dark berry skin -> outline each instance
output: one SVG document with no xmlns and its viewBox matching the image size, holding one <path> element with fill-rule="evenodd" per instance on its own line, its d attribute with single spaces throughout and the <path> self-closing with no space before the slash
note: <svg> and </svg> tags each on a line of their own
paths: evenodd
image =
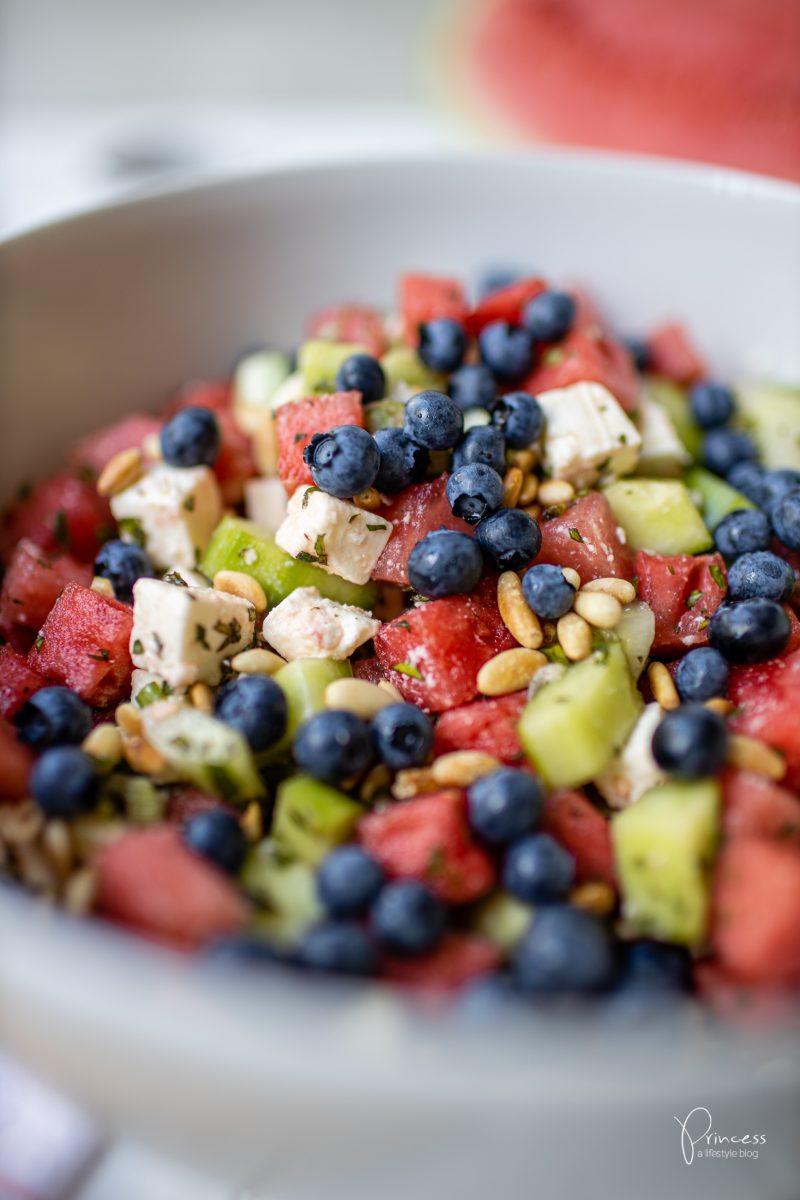
<svg viewBox="0 0 800 1200">
<path fill-rule="evenodd" d="M 434 735 L 431 720 L 414 704 L 396 703 L 381 709 L 372 720 L 372 730 L 379 757 L 392 771 L 424 765 L 428 761 L 433 747 Z"/>
<path fill-rule="evenodd" d="M 703 702 L 717 696 L 727 695 L 729 676 L 729 667 L 724 657 L 716 650 L 710 647 L 699 647 L 688 652 L 679 662 L 675 674 L 675 684 L 680 696 L 683 701 Z"/>
<path fill-rule="evenodd" d="M 331 917 L 353 917 L 365 912 L 377 897 L 385 879 L 383 868 L 358 845 L 344 845 L 334 849 L 320 864 L 317 877 L 317 889 L 320 900 Z"/>
<path fill-rule="evenodd" d="M 369 976 L 375 974 L 378 964 L 376 952 L 366 931 L 356 923 L 338 920 L 330 920 L 311 927 L 305 932 L 299 948 L 298 958 L 301 965 L 309 969 L 355 976 Z"/>
<path fill-rule="evenodd" d="M 45 750 L 31 771 L 30 788 L 36 802 L 46 817 L 69 819 L 91 810 L 96 802 L 99 784 L 99 779 L 93 760 L 76 746 L 60 746 Z"/>
<path fill-rule="evenodd" d="M 678 778 L 690 780 L 715 775 L 724 765 L 728 744 L 728 737 L 725 723 L 719 715 L 700 704 L 690 703 L 666 713 L 656 729 L 652 741 L 652 752 L 656 762 L 663 770 Z"/>
<path fill-rule="evenodd" d="M 800 489 L 790 492 L 775 502 L 771 510 L 773 527 L 777 536 L 784 545 L 793 550 L 800 550 Z"/>
<path fill-rule="evenodd" d="M 324 433 L 316 433 L 303 451 L 303 459 L 310 468 L 314 482 L 322 491 L 339 498 L 346 498 L 360 493 L 372 486 L 377 476 L 380 465 L 380 453 L 374 438 L 365 430 L 353 425 L 342 425 Z"/>
<path fill-rule="evenodd" d="M 789 468 L 769 470 L 764 473 L 762 484 L 764 496 L 762 506 L 766 512 L 771 514 L 775 505 L 791 493 L 800 492 L 800 471 Z"/>
<path fill-rule="evenodd" d="M 116 599 L 131 604 L 133 587 L 136 581 L 141 577 L 153 578 L 156 574 L 152 561 L 144 549 L 135 544 L 119 540 L 113 540 L 104 544 L 96 558 L 93 569 L 96 576 L 108 579 L 112 585 Z"/>
<path fill-rule="evenodd" d="M 210 809 L 199 813 L 187 821 L 183 828 L 183 840 L 190 849 L 226 873 L 235 874 L 241 869 L 248 849 L 248 840 L 238 820 L 231 814 L 222 809 Z"/>
<path fill-rule="evenodd" d="M 575 589 L 565 578 L 560 567 L 549 564 L 539 564 L 530 568 L 523 577 L 522 584 L 525 599 L 534 613 L 542 619 L 556 620 L 570 609 L 575 596 Z"/>
<path fill-rule="evenodd" d="M 475 537 L 490 565 L 498 571 L 512 570 L 517 571 L 528 565 L 537 555 L 541 547 L 541 533 L 538 523 L 526 513 L 518 509 L 502 508 L 495 513 L 483 519 L 476 527 Z"/>
<path fill-rule="evenodd" d="M 709 626 L 709 643 L 731 663 L 744 665 L 768 660 L 781 653 L 789 639 L 791 628 L 789 617 L 781 606 L 773 600 L 756 598 L 733 604 L 725 603 L 718 608 L 712 617 Z"/>
<path fill-rule="evenodd" d="M 492 408 L 492 421 L 504 434 L 508 446 L 513 449 L 526 449 L 540 439 L 544 429 L 544 414 L 536 398 L 525 391 L 509 392 L 497 399 Z"/>
<path fill-rule="evenodd" d="M 567 293 L 553 290 L 540 293 L 526 304 L 523 313 L 523 324 L 534 339 L 538 341 L 553 341 L 561 339 L 569 332 L 574 320 L 576 308 L 574 299 Z"/>
<path fill-rule="evenodd" d="M 387 428 L 376 431 L 374 438 L 380 452 L 380 467 L 373 485 L 382 493 L 394 494 L 419 481 L 424 477 L 429 463 L 429 454 L 427 450 L 409 440 L 400 428 Z"/>
<path fill-rule="evenodd" d="M 90 731 L 92 724 L 91 709 L 73 690 L 60 686 L 53 686 L 41 689 L 22 705 L 13 720 L 19 732 L 20 740 L 38 751 L 60 745 L 79 745 Z"/>
<path fill-rule="evenodd" d="M 418 353 L 423 362 L 433 371 L 449 373 L 456 370 L 462 365 L 468 345 L 468 336 L 462 324 L 449 318 L 437 318 L 420 326 Z"/>
<path fill-rule="evenodd" d="M 354 714 L 343 710 L 325 710 L 310 717 L 299 729 L 294 740 L 294 758 L 299 769 L 324 782 L 335 785 L 359 775 L 374 762 L 374 745 L 370 730 L 366 723 Z"/>
<path fill-rule="evenodd" d="M 476 587 L 481 575 L 483 562 L 481 552 L 474 540 L 467 535 L 456 531 L 440 530 L 429 533 L 416 545 L 409 556 L 408 567 L 409 580 L 413 589 L 423 595 L 435 598 L 472 591 Z"/>
<path fill-rule="evenodd" d="M 212 410 L 193 406 L 182 409 L 162 428 L 160 440 L 163 459 L 168 465 L 178 467 L 213 466 L 219 454 L 221 438 L 217 420 Z"/>
<path fill-rule="evenodd" d="M 288 710 L 285 693 L 271 677 L 256 675 L 240 675 L 219 689 L 215 697 L 215 716 L 243 735 L 256 754 L 270 749 L 287 732 Z"/>
<path fill-rule="evenodd" d="M 471 785 L 467 793 L 469 821 L 472 829 L 479 838 L 490 845 L 504 845 L 530 831 L 539 822 L 544 802 L 544 792 L 540 781 L 527 772 L 511 768 L 504 768 L 484 776 Z"/>
<path fill-rule="evenodd" d="M 424 391 L 410 398 L 405 407 L 404 431 L 407 437 L 416 444 L 431 450 L 450 449 L 456 445 L 463 433 L 463 413 L 457 403 L 446 394 L 434 391 Z"/>
<path fill-rule="evenodd" d="M 744 554 L 768 549 L 771 543 L 772 530 L 766 514 L 756 509 L 740 509 L 727 514 L 714 529 L 714 539 L 718 550 L 729 560 Z"/>
<path fill-rule="evenodd" d="M 496 394 L 496 385 L 494 377 L 488 367 L 483 364 L 469 364 L 460 368 L 451 375 L 449 382 L 449 394 L 462 411 L 477 408 L 490 409 Z"/>
<path fill-rule="evenodd" d="M 607 987 L 613 982 L 616 966 L 616 956 L 612 937 L 605 924 L 590 913 L 564 905 L 547 905 L 538 910 L 530 927 L 512 951 L 512 969 L 515 982 L 523 991 L 532 993 L 574 991 L 594 991 Z"/>
<path fill-rule="evenodd" d="M 539 903 L 565 898 L 574 880 L 575 866 L 573 857 L 548 834 L 531 833 L 516 840 L 508 847 L 503 866 L 502 878 L 505 889 L 517 898 L 529 903 Z"/>
<path fill-rule="evenodd" d="M 734 398 L 730 389 L 719 383 L 703 380 L 692 387 L 689 396 L 691 413 L 697 425 L 703 429 L 711 429 L 725 425 L 733 415 L 734 407 Z"/>
<path fill-rule="evenodd" d="M 500 474 L 505 472 L 505 464 L 506 443 L 501 431 L 493 425 L 476 426 L 467 431 L 455 449 L 453 456 L 453 470 L 474 463 L 481 463 L 492 468 Z"/>
<path fill-rule="evenodd" d="M 743 461 L 749 461 L 756 458 L 756 448 L 751 438 L 743 431 L 721 427 L 709 430 L 704 438 L 701 449 L 701 457 L 704 464 L 708 469 L 724 478 L 728 477 L 733 468 Z"/>
<path fill-rule="evenodd" d="M 768 551 L 759 551 L 755 553 L 742 554 L 730 567 L 728 573 L 728 599 L 732 601 L 743 600 L 761 597 L 781 603 L 790 599 L 796 582 L 794 570 L 786 560 Z"/>
<path fill-rule="evenodd" d="M 766 507 L 767 496 L 766 477 L 768 473 L 762 465 L 750 460 L 743 460 L 735 465 L 728 474 L 727 481 L 734 487 L 760 508 Z"/>
<path fill-rule="evenodd" d="M 624 339 L 624 343 L 630 354 L 637 371 L 641 373 L 645 372 L 649 369 L 650 361 L 648 345 L 646 339 L 635 337 L 629 337 Z"/>
<path fill-rule="evenodd" d="M 357 353 L 347 358 L 338 370 L 335 383 L 337 391 L 356 391 L 361 393 L 362 402 L 366 404 L 379 401 L 385 395 L 386 383 L 385 375 L 379 361 L 369 354 Z"/>
<path fill-rule="evenodd" d="M 444 905 L 430 889 L 415 880 L 402 880 L 385 885 L 371 910 L 371 926 L 375 935 L 384 946 L 397 953 L 412 955 L 425 953 L 433 949 L 443 937 L 446 923 L 446 913 Z"/>
<path fill-rule="evenodd" d="M 526 329 L 501 321 L 494 321 L 484 327 L 478 338 L 478 345 L 481 359 L 496 379 L 502 383 L 515 384 L 524 379 L 532 369 L 534 361 L 534 351 L 531 336 Z"/>
<path fill-rule="evenodd" d="M 654 991 L 685 992 L 691 990 L 692 963 L 690 953 L 683 947 L 647 940 L 640 940 L 627 944 L 622 976 L 619 986 L 640 988 Z"/>
<path fill-rule="evenodd" d="M 447 480 L 446 493 L 454 514 L 470 524 L 476 524 L 485 517 L 499 508 L 503 499 L 503 480 L 493 468 L 480 463 L 471 463 L 454 471 Z"/>
</svg>

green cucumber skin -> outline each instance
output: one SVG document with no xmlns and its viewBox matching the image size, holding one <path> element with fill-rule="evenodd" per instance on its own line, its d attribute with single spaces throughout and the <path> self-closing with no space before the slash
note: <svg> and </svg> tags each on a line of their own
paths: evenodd
<svg viewBox="0 0 800 1200">
<path fill-rule="evenodd" d="M 359 818 L 366 812 L 362 805 L 335 789 L 303 775 L 296 775 L 280 784 L 278 790 L 273 821 L 273 836 L 278 844 L 301 861 L 316 866 L 335 846 L 352 839 Z"/>
<path fill-rule="evenodd" d="M 603 490 L 617 521 L 626 534 L 627 544 L 633 552 L 641 550 L 664 555 L 700 553 L 713 547 L 713 539 L 690 495 L 685 484 L 678 480 L 668 479 L 650 479 L 641 477 L 619 480 L 607 485 Z"/>
<path fill-rule="evenodd" d="M 712 532 L 723 518 L 734 511 L 756 507 L 751 501 L 725 481 L 700 466 L 694 466 L 688 470 L 685 476 L 685 483 L 691 492 L 696 492 L 701 498 L 702 513 L 706 525 Z"/>
</svg>

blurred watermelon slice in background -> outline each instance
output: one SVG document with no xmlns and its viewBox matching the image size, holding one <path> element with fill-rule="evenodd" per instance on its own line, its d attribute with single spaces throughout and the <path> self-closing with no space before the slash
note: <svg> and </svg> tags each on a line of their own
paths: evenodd
<svg viewBox="0 0 800 1200">
<path fill-rule="evenodd" d="M 479 0 L 471 5 L 454 5 L 450 11 L 462 27 L 452 35 L 459 100 L 490 134 L 699 160 L 800 180 L 800 0 Z"/>
</svg>

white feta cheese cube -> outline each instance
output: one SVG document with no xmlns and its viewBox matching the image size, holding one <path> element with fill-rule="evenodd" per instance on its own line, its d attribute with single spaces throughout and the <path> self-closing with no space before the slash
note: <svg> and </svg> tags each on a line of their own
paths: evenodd
<svg viewBox="0 0 800 1200">
<path fill-rule="evenodd" d="M 208 467 L 178 468 L 159 463 L 149 468 L 135 484 L 111 498 L 111 510 L 116 520 L 121 523 L 130 522 L 141 532 L 145 546 L 156 568 L 166 571 L 172 564 L 194 568 L 222 515 L 222 498 L 215 476 Z"/>
<path fill-rule="evenodd" d="M 152 697 L 152 702 L 161 699 L 184 696 L 184 689 L 172 687 L 162 676 L 137 668 L 132 671 L 131 686 L 131 699 L 137 701 L 140 694 L 152 685 L 152 691 L 147 694 Z"/>
<path fill-rule="evenodd" d="M 356 584 L 363 584 L 367 582 L 392 532 L 392 523 L 347 501 L 333 497 L 313 487 L 296 489 L 288 504 L 286 517 L 275 535 L 276 544 L 290 554 L 318 564 L 326 570 Z"/>
<path fill-rule="evenodd" d="M 199 588 L 182 587 L 159 580 L 142 578 L 133 587 L 133 625 L 130 647 L 134 666 L 158 676 L 175 689 L 186 688 L 199 681 L 215 686 L 221 681 L 221 662 L 252 645 L 256 613 L 252 605 L 242 598 L 207 587 Z"/>
<path fill-rule="evenodd" d="M 546 472 L 556 478 L 567 479 L 577 487 L 589 486 L 601 476 L 609 478 L 631 473 L 637 465 L 642 440 L 638 430 L 608 389 L 596 382 L 580 382 L 570 386 L 541 393 L 537 397 L 545 415 L 545 430 L 543 442 L 543 460 Z"/>
<path fill-rule="evenodd" d="M 373 637 L 381 626 L 381 622 L 373 618 L 369 612 L 357 607 L 338 603 L 322 597 L 316 587 L 297 588 L 269 613 L 264 620 L 262 636 L 273 649 L 288 661 L 300 658 L 327 658 L 345 660 L 360 646 Z"/>
<path fill-rule="evenodd" d="M 173 565 L 162 576 L 165 582 L 178 586 L 183 586 L 193 588 L 206 588 L 211 586 L 210 581 L 200 571 L 177 565 Z"/>
<path fill-rule="evenodd" d="M 682 442 L 666 409 L 655 401 L 643 389 L 639 403 L 639 428 L 642 441 L 638 466 L 639 472 L 644 475 L 660 477 L 673 477 L 681 475 L 684 467 L 691 463 L 691 457 Z"/>
<path fill-rule="evenodd" d="M 277 531 L 286 517 L 288 500 L 283 483 L 277 478 L 257 478 L 245 482 L 245 516 L 272 535 Z"/>
<path fill-rule="evenodd" d="M 648 791 L 664 779 L 664 773 L 653 757 L 651 747 L 653 735 L 665 712 L 658 703 L 650 703 L 644 709 L 623 747 L 601 774 L 595 780 L 595 784 L 607 803 L 614 808 L 623 808 L 638 800 Z"/>
</svg>

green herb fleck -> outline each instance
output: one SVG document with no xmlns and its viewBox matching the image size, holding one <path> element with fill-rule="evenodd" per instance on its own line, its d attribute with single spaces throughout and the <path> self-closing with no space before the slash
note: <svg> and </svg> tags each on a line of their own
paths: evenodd
<svg viewBox="0 0 800 1200">
<path fill-rule="evenodd" d="M 675 574 L 675 569 L 673 565 L 669 563 L 667 565 L 667 569 L 669 574 L 674 576 Z"/>
<path fill-rule="evenodd" d="M 577 528 L 569 528 L 569 535 L 571 540 L 582 543 L 584 540 L 580 532 Z"/>
<path fill-rule="evenodd" d="M 699 623 L 698 628 L 701 631 L 707 628 L 709 624 L 709 620 L 707 618 L 703 618 Z"/>
<path fill-rule="evenodd" d="M 238 790 L 235 779 L 232 778 L 228 770 L 224 765 L 210 763 L 206 766 L 212 790 L 223 799 L 236 799 Z"/>
<path fill-rule="evenodd" d="M 95 469 L 91 466 L 87 464 L 79 466 L 76 472 L 76 476 L 81 482 L 90 483 L 94 483 L 97 477 Z"/>
<path fill-rule="evenodd" d="M 132 653 L 140 656 L 143 652 L 143 645 L 140 639 L 136 639 L 133 643 L 132 648 Z"/>
<path fill-rule="evenodd" d="M 205 625 L 197 623 L 195 627 L 195 641 L 199 643 L 203 649 L 210 651 L 211 649 L 207 639 L 207 631 Z"/>
<path fill-rule="evenodd" d="M 402 620 L 397 620 L 393 623 L 393 627 L 405 629 L 407 631 L 411 631 L 411 627 L 409 622 L 401 619 Z"/>
<path fill-rule="evenodd" d="M 163 578 L 163 581 L 178 587 L 188 588 L 188 584 L 180 574 L 178 571 L 168 572 Z"/>
<path fill-rule="evenodd" d="M 720 567 L 716 563 L 712 563 L 709 568 L 709 572 L 720 590 L 725 591 L 727 588 L 725 577 Z"/>
<path fill-rule="evenodd" d="M 350 524 L 357 520 L 360 514 L 361 513 L 354 513 L 349 519 L 348 524 Z"/>
<path fill-rule="evenodd" d="M 295 557 L 298 561 L 310 563 L 317 563 L 319 558 L 307 551 L 299 551 Z"/>
<path fill-rule="evenodd" d="M 119 531 L 120 537 L 141 547 L 145 546 L 146 539 L 142 524 L 137 518 L 123 518 L 119 523 Z"/>
<path fill-rule="evenodd" d="M 301 506 L 303 509 L 307 508 L 310 494 L 320 489 L 313 485 L 306 488 L 303 495 Z"/>
<path fill-rule="evenodd" d="M 95 661 L 104 662 L 108 662 L 110 659 L 110 650 L 101 647 L 97 654 L 89 654 L 86 656 Z"/>
<path fill-rule="evenodd" d="M 424 677 L 418 669 L 410 663 L 405 662 L 401 662 L 393 665 L 392 669 L 400 673 L 421 681 L 422 681 Z"/>
<path fill-rule="evenodd" d="M 143 708 L 159 700 L 169 697 L 172 693 L 172 689 L 166 681 L 161 682 L 154 680 L 149 683 L 138 692 L 136 698 L 136 702 L 139 707 Z"/>
<path fill-rule="evenodd" d="M 436 846 L 430 854 L 424 872 L 427 877 L 433 879 L 440 879 L 446 872 L 447 863 L 445 855 L 441 846 Z"/>
<path fill-rule="evenodd" d="M 325 533 L 321 533 L 316 536 L 314 549 L 317 557 L 317 561 L 321 564 L 327 564 L 328 558 L 325 548 Z"/>
<path fill-rule="evenodd" d="M 183 503 L 183 509 L 190 513 L 194 512 L 196 505 L 196 498 L 193 496 L 188 496 Z"/>
<path fill-rule="evenodd" d="M 626 433 L 621 433 L 618 439 L 621 444 L 626 445 L 628 440 Z"/>
<path fill-rule="evenodd" d="M 370 524 L 368 523 L 366 527 L 368 531 L 372 532 L 377 531 L 383 531 L 388 527 L 384 524 Z"/>
<path fill-rule="evenodd" d="M 242 631 L 240 623 L 235 618 L 228 622 L 220 620 L 214 624 L 214 630 L 220 634 L 223 640 L 217 648 L 218 653 L 230 645 L 234 645 L 241 641 L 241 637 Z"/>
<path fill-rule="evenodd" d="M 703 594 L 701 590 L 697 589 L 690 592 L 686 600 L 686 607 L 692 609 L 701 598 Z"/>
<path fill-rule="evenodd" d="M 39 634 L 35 639 L 34 646 L 37 652 L 41 651 L 44 645 L 45 640 L 43 635 Z"/>
<path fill-rule="evenodd" d="M 62 548 L 67 548 L 69 544 L 69 534 L 65 512 L 60 509 L 55 513 L 54 524 L 54 535 L 57 542 Z"/>
<path fill-rule="evenodd" d="M 309 435 L 305 432 L 299 432 L 294 435 L 294 443 L 297 444 Z"/>
</svg>

